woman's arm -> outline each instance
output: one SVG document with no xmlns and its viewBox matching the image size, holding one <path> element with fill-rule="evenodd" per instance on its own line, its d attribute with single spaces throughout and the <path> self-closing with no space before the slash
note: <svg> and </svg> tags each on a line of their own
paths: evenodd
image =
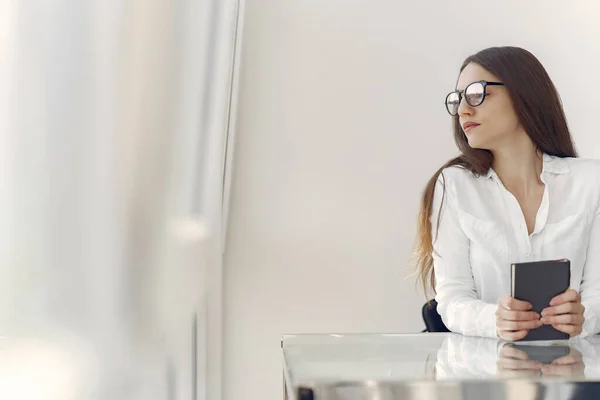
<svg viewBox="0 0 600 400">
<path fill-rule="evenodd" d="M 452 190 L 447 190 L 442 203 L 442 182 L 438 179 L 434 196 L 433 212 L 431 217 L 433 242 L 433 261 L 436 280 L 436 299 L 438 303 L 438 311 L 447 327 L 452 331 L 472 336 L 499 337 L 508 340 L 518 340 L 524 338 L 530 330 L 541 326 L 540 316 L 531 310 L 532 304 L 515 299 L 510 296 L 505 296 L 498 300 L 496 305 L 478 299 L 470 262 L 470 240 L 463 232 L 460 224 Z M 438 227 L 438 212 L 441 208 L 441 214 Z"/>
<path fill-rule="evenodd" d="M 470 240 L 464 233 L 460 225 L 452 194 L 446 178 L 446 192 L 442 202 L 443 187 L 441 174 L 436 184 L 431 218 L 433 243 L 433 261 L 436 283 L 435 287 L 436 293 L 435 299 L 438 303 L 437 309 L 449 330 L 471 336 L 497 337 L 496 326 L 496 314 L 497 305 L 488 303 L 478 299 L 470 264 Z M 441 213 L 438 226 L 438 213 L 441 208 Z"/>
<path fill-rule="evenodd" d="M 571 289 L 551 300 L 551 306 L 542 311 L 542 321 L 546 324 L 551 324 L 554 328 L 574 336 L 584 337 L 594 335 L 600 332 L 600 211 L 600 200 L 597 200 L 593 213 L 586 255 L 586 260 L 583 266 L 581 282 L 578 292 Z M 596 162 L 595 176 L 588 177 L 587 181 L 596 182 L 600 179 L 600 163 Z"/>
<path fill-rule="evenodd" d="M 586 260 L 583 269 L 582 281 L 580 286 L 581 304 L 586 308 L 583 315 L 585 319 L 582 328 L 581 337 L 593 335 L 600 332 L 600 321 L 597 319 L 600 314 L 600 209 L 598 209 L 593 219 L 590 234 Z"/>
</svg>

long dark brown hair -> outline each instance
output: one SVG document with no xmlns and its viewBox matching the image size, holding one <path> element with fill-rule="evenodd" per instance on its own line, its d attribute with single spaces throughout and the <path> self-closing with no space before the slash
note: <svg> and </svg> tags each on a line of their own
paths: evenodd
<svg viewBox="0 0 600 400">
<path fill-rule="evenodd" d="M 483 50 L 465 59 L 461 67 L 460 72 L 470 63 L 476 63 L 493 74 L 502 81 L 509 95 L 521 125 L 539 151 L 551 155 L 561 157 L 578 157 L 571 137 L 559 95 L 550 77 L 538 59 L 528 51 L 517 47 L 492 47 Z M 452 120 L 455 143 L 462 154 L 444 164 L 429 180 L 422 195 L 414 254 L 418 277 L 422 283 L 426 295 L 429 287 L 435 291 L 435 277 L 433 269 L 433 245 L 434 237 L 430 220 L 436 183 L 441 174 L 444 183 L 443 170 L 448 167 L 457 166 L 468 170 L 477 175 L 485 175 L 492 166 L 493 156 L 489 150 L 471 148 L 463 131 L 457 114 Z M 445 185 L 443 187 L 442 203 L 445 195 Z M 439 220 L 441 212 L 435 217 Z"/>
</svg>

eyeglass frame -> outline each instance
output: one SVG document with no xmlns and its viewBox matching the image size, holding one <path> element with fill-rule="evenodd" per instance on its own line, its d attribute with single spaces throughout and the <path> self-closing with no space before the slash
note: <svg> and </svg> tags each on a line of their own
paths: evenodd
<svg viewBox="0 0 600 400">
<path fill-rule="evenodd" d="M 476 84 L 483 84 L 483 98 L 481 102 L 477 105 L 473 105 L 469 102 L 468 97 L 465 96 L 465 101 L 466 99 L 468 105 L 472 107 L 476 107 L 480 106 L 484 102 L 487 95 L 487 86 L 504 86 L 504 83 L 500 82 L 493 82 L 482 80 L 472 82 L 468 85 L 462 90 L 456 90 L 448 93 L 445 99 L 445 106 L 448 113 L 452 116 L 458 115 L 458 108 L 456 114 L 452 114 L 449 109 L 447 100 L 450 95 L 457 93 L 459 97 L 459 107 L 463 97 L 462 93 L 464 93 L 471 85 Z"/>
</svg>

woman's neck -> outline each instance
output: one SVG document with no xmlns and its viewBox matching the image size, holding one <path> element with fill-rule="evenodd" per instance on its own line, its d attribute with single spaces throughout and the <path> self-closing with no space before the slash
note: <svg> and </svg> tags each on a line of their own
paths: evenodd
<svg viewBox="0 0 600 400">
<path fill-rule="evenodd" d="M 506 188 L 513 193 L 525 196 L 533 192 L 543 184 L 540 177 L 543 167 L 543 154 L 530 142 L 525 145 L 520 145 L 496 151 L 493 151 L 494 159 L 492 167 Z"/>
</svg>

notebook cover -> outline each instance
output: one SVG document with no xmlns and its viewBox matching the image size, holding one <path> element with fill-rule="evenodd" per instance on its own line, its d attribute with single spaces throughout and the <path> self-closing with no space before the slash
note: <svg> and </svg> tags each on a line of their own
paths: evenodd
<svg viewBox="0 0 600 400">
<path fill-rule="evenodd" d="M 519 263 L 512 264 L 511 271 L 511 278 L 512 286 L 511 294 L 515 299 L 529 302 L 533 306 L 532 310 L 540 314 L 543 309 L 549 306 L 550 300 L 556 296 L 566 291 L 570 285 L 570 260 L 550 260 L 548 261 L 543 261 Z M 569 339 L 569 334 L 561 332 L 555 329 L 550 325 L 544 325 L 539 328 L 530 330 L 527 336 L 520 341 L 556 340 Z"/>
</svg>

